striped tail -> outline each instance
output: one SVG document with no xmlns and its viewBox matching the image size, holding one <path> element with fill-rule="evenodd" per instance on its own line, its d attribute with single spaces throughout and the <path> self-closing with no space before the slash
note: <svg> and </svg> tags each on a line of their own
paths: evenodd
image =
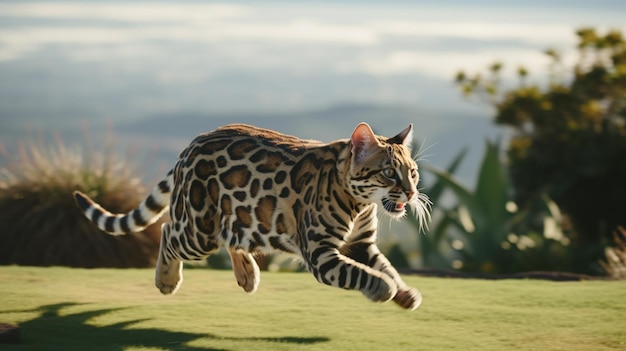
<svg viewBox="0 0 626 351">
<path fill-rule="evenodd" d="M 165 178 L 155 186 L 149 196 L 135 209 L 125 214 L 114 214 L 101 207 L 86 195 L 78 191 L 73 192 L 75 199 L 78 206 L 87 218 L 95 224 L 100 229 L 112 235 L 121 235 L 129 233 L 141 231 L 151 224 L 157 221 L 167 209 L 169 205 L 170 199 L 169 195 L 173 185 L 173 173 L 171 170 Z"/>
</svg>

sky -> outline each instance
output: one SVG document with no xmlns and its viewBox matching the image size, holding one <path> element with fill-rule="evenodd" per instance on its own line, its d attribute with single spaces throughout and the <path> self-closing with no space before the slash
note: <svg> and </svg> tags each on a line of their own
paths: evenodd
<svg viewBox="0 0 626 351">
<path fill-rule="evenodd" d="M 25 130 L 40 130 L 67 133 L 89 126 L 99 131 L 111 124 L 116 130 L 133 129 L 135 139 L 149 144 L 151 134 L 141 136 L 136 128 L 166 117 L 178 122 L 189 116 L 207 118 L 205 132 L 214 128 L 217 121 L 242 121 L 279 128 L 306 138 L 329 140 L 348 136 L 352 129 L 340 123 L 330 125 L 318 116 L 334 114 L 338 106 L 357 106 L 355 115 L 369 106 L 383 107 L 379 116 L 366 115 L 371 126 L 385 134 L 395 133 L 414 119 L 417 137 L 427 142 L 436 162 L 445 162 L 465 143 L 481 145 L 486 135 L 493 135 L 489 119 L 493 112 L 488 105 L 465 101 L 452 82 L 456 71 L 478 72 L 496 60 L 506 63 L 504 74 L 513 82 L 515 69 L 522 64 L 540 80 L 549 60 L 540 52 L 549 47 L 561 51 L 567 64 L 574 60 L 575 29 L 584 26 L 626 29 L 626 2 L 622 1 L 413 1 L 230 1 L 187 1 L 167 2 L 86 0 L 82 1 L 0 1 L 0 143 L 11 144 L 24 137 Z M 185 127 L 171 121 L 160 136 Z M 172 150 L 182 148 L 189 139 L 184 139 L 170 142 Z M 458 136 L 470 125 L 478 126 L 464 139 Z M 363 120 L 358 114 L 345 120 L 347 124 Z M 410 112 L 384 114 L 386 107 Z M 269 122 L 268 116 L 280 116 L 282 123 Z"/>
</svg>

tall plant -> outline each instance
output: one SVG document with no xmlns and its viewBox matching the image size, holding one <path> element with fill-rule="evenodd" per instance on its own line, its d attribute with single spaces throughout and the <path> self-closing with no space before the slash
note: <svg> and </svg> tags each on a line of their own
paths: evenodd
<svg viewBox="0 0 626 351">
<path fill-rule="evenodd" d="M 562 249 L 567 242 L 558 225 L 560 213 L 552 201 L 544 197 L 542 211 L 533 213 L 519 211 L 511 195 L 511 187 L 505 171 L 505 167 L 499 156 L 500 150 L 498 143 L 487 142 L 485 155 L 480 166 L 476 185 L 473 189 L 463 185 L 449 170 L 455 170 L 462 158 L 463 152 L 459 154 L 447 171 L 427 166 L 427 171 L 435 175 L 437 180 L 433 188 L 435 197 L 440 197 L 445 190 L 451 191 L 458 202 L 447 208 L 440 208 L 441 214 L 432 231 L 432 238 L 425 246 L 429 254 L 434 248 L 440 250 L 443 243 L 455 254 L 449 255 L 450 267 L 473 272 L 501 273 L 535 269 L 558 269 L 558 261 L 544 260 L 538 252 L 551 252 L 557 256 L 566 254 L 566 250 Z"/>
</svg>

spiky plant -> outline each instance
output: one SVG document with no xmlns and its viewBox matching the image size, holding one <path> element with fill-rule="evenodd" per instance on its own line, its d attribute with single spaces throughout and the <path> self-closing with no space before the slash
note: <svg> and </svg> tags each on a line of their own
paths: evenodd
<svg viewBox="0 0 626 351">
<path fill-rule="evenodd" d="M 58 136 L 55 143 L 49 145 L 40 141 L 17 145 L 17 151 L 11 155 L 5 154 L 9 164 L 0 170 L 0 264 L 41 265 L 45 266 L 56 265 L 79 267 L 142 267 L 154 265 L 158 248 L 159 226 L 155 224 L 144 233 L 114 237 L 100 231 L 82 215 L 75 205 L 72 192 L 79 190 L 91 196 L 104 206 L 114 212 L 125 212 L 135 207 L 145 195 L 137 178 L 132 176 L 130 167 L 115 157 L 110 147 L 102 153 L 88 152 L 67 148 Z"/>
</svg>

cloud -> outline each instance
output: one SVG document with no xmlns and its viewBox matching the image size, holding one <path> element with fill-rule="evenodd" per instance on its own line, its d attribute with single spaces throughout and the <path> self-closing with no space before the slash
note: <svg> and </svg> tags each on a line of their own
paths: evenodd
<svg viewBox="0 0 626 351">
<path fill-rule="evenodd" d="M 411 51 L 401 50 L 369 55 L 347 62 L 337 64 L 337 71 L 345 74 L 354 73 L 364 73 L 377 76 L 399 75 L 406 74 L 419 74 L 440 79 L 451 80 L 458 70 L 465 70 L 471 72 L 482 71 L 495 61 L 506 63 L 508 68 L 513 68 L 504 71 L 504 77 L 510 77 L 514 75 L 517 67 L 521 65 L 534 68 L 548 65 L 547 57 L 537 50 L 523 49 L 512 47 L 506 47 L 495 50 L 489 50 L 467 51 L 457 50 L 435 52 L 415 50 Z"/>
<path fill-rule="evenodd" d="M 174 23 L 183 22 L 190 23 L 234 19 L 246 16 L 247 9 L 243 6 L 228 4 L 196 4 L 192 3 L 182 4 L 170 4 L 162 3 L 158 4 L 140 3 L 80 3 L 58 2 L 32 2 L 27 3 L 15 2 L 0 3 L 0 15 L 4 17 L 17 18 L 68 20 L 74 19 L 86 21 L 100 20 L 121 23 L 165 23 L 169 22 Z"/>
<path fill-rule="evenodd" d="M 207 64 L 198 66 L 197 70 L 227 71 L 240 69 L 279 69 L 300 74 L 318 71 L 337 74 L 364 74 L 382 76 L 419 73 L 435 77 L 450 77 L 457 68 L 479 69 L 496 60 L 536 66 L 546 64 L 538 50 L 554 45 L 571 48 L 574 39 L 571 21 L 540 21 L 530 16 L 517 16 L 512 22 L 490 14 L 485 20 L 476 17 L 479 9 L 474 9 L 473 16 L 463 16 L 464 8 L 450 7 L 443 17 L 435 7 L 406 6 L 402 8 L 367 5 L 342 6 L 340 16 L 332 5 L 320 4 L 281 5 L 200 3 L 118 3 L 96 2 L 76 3 L 52 2 L 36 3 L 6 2 L 0 4 L 0 18 L 11 19 L 10 24 L 0 25 L 0 61 L 13 61 L 43 53 L 49 47 L 71 60 L 95 62 L 141 60 L 157 65 L 165 61 L 174 63 L 168 67 L 167 79 L 175 79 L 178 68 L 184 77 L 194 76 L 183 65 L 198 64 L 198 59 L 179 60 L 180 50 L 204 60 Z"/>
<path fill-rule="evenodd" d="M 500 21 L 481 22 L 471 19 L 463 21 L 451 21 L 447 20 L 437 21 L 385 21 L 373 23 L 371 27 L 380 34 L 392 36 L 441 38 L 449 37 L 462 38 L 476 40 L 504 40 L 536 44 L 549 45 L 571 36 L 573 30 L 569 25 L 559 24 L 533 23 L 529 21 L 525 23 L 515 22 L 511 23 L 500 20 Z"/>
<path fill-rule="evenodd" d="M 259 8 L 238 5 L 160 4 L 110 4 L 88 3 L 79 4 L 53 3 L 6 4 L 0 4 L 0 17 L 23 19 L 56 20 L 58 24 L 38 24 L 31 27 L 22 25 L 1 28 L 0 39 L 3 43 L 11 45 L 19 40 L 39 44 L 61 43 L 92 44 L 108 44 L 114 42 L 122 43 L 130 41 L 155 40 L 209 42 L 227 40 L 251 40 L 315 42 L 367 44 L 375 43 L 375 34 L 366 27 L 326 23 L 297 17 L 293 19 L 285 18 L 279 22 L 253 14 Z"/>
</svg>

